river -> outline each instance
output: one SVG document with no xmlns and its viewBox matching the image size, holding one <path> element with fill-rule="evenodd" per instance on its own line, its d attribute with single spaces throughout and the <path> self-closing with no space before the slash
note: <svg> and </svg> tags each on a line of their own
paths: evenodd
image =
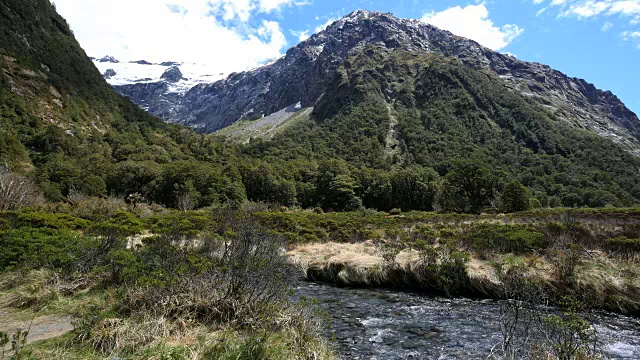
<svg viewBox="0 0 640 360">
<path fill-rule="evenodd" d="M 486 359 L 493 347 L 501 341 L 499 318 L 499 305 L 498 301 L 482 300 L 430 298 L 422 295 L 388 290 L 340 288 L 322 284 L 302 283 L 295 288 L 297 296 L 313 298 L 318 301 L 317 306 L 327 314 L 331 325 L 326 334 L 335 341 L 334 345 L 344 359 Z M 600 345 L 610 359 L 640 359 L 640 319 L 605 313 L 592 314 Z"/>
</svg>

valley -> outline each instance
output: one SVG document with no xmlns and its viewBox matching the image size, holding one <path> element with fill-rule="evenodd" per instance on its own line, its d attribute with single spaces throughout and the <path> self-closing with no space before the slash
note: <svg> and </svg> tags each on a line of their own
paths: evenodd
<svg viewBox="0 0 640 360">
<path fill-rule="evenodd" d="M 246 71 L 226 74 L 188 61 L 155 61 L 89 57 L 50 0 L 0 0 L 0 359 L 474 359 L 636 359 L 640 354 L 640 119 L 611 92 L 538 63 L 525 62 L 418 20 L 399 18 L 387 13 L 358 10 L 329 23 L 279 57 Z M 165 11 L 181 12 L 176 4 Z"/>
</svg>

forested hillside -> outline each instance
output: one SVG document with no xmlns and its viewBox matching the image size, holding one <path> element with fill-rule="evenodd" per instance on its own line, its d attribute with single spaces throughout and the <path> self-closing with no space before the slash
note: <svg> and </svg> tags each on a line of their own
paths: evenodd
<svg viewBox="0 0 640 360">
<path fill-rule="evenodd" d="M 371 47 L 348 59 L 316 105 L 313 115 L 315 121 L 301 124 L 271 142 L 256 142 L 242 151 L 246 154 L 265 159 L 309 159 L 340 158 L 352 165 L 351 171 L 336 170 L 349 178 L 342 178 L 364 202 L 366 206 L 380 209 L 399 208 L 429 210 L 435 194 L 439 194 L 436 202 L 442 209 L 469 211 L 469 201 L 479 201 L 486 207 L 504 190 L 503 186 L 513 178 L 531 190 L 535 198 L 533 206 L 589 206 L 594 207 L 632 205 L 640 199 L 640 160 L 626 152 L 619 146 L 590 132 L 575 129 L 509 89 L 493 75 L 464 66 L 461 62 L 426 53 L 420 55 L 401 50 L 390 51 L 376 47 Z M 470 177 L 477 182 L 465 188 L 461 180 Z M 478 199 L 469 199 L 469 193 L 476 191 Z"/>
<path fill-rule="evenodd" d="M 114 92 L 103 79 L 75 39 L 65 20 L 58 14 L 48 0 L 7 0 L 0 3 L 0 159 L 14 171 L 33 178 L 49 200 L 61 201 L 72 192 L 81 192 L 89 196 L 126 195 L 136 192 L 146 195 L 152 200 L 175 207 L 175 199 L 181 191 L 174 178 L 184 176 L 182 168 L 197 173 L 198 179 L 195 184 L 209 190 L 202 190 L 203 204 L 244 197 L 241 183 L 233 171 L 226 171 L 220 153 L 224 151 L 219 143 L 195 134 L 190 130 L 165 124 Z"/>
<path fill-rule="evenodd" d="M 248 200 L 326 210 L 354 210 L 363 206 L 380 210 L 439 210 L 465 212 L 526 210 L 531 207 L 586 206 L 594 207 L 638 205 L 640 197 L 640 160 L 609 140 L 567 124 L 510 89 L 491 72 L 471 68 L 459 60 L 428 53 L 393 50 L 371 46 L 346 59 L 314 107 L 310 121 L 298 121 L 268 141 L 255 139 L 246 145 L 237 145 L 215 136 L 197 134 L 186 128 L 164 124 L 113 92 L 80 47 L 66 23 L 47 0 L 7 0 L 0 3 L 0 160 L 15 174 L 30 177 L 49 201 L 67 201 L 70 195 L 135 197 L 141 201 L 188 209 Z"/>
</svg>

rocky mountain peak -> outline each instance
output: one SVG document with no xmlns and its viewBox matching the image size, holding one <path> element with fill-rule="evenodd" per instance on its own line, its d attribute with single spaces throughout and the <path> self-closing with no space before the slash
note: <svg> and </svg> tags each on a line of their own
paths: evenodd
<svg viewBox="0 0 640 360">
<path fill-rule="evenodd" d="M 114 69 L 108 69 L 104 72 L 103 76 L 105 79 L 109 79 L 117 75 L 117 74 Z"/>
<path fill-rule="evenodd" d="M 119 63 L 119 62 L 115 57 L 107 55 L 102 58 L 96 61 L 103 63 Z"/>
<path fill-rule="evenodd" d="M 161 75 L 161 79 L 162 79 L 169 82 L 177 82 L 183 79 L 183 75 L 179 67 L 174 65 L 168 69 Z"/>
<path fill-rule="evenodd" d="M 251 71 L 232 74 L 227 79 L 196 86 L 182 96 L 155 101 L 145 98 L 145 107 L 167 121 L 197 127 L 206 131 L 215 131 L 242 119 L 271 114 L 299 102 L 305 107 L 313 106 L 323 93 L 327 83 L 347 58 L 372 45 L 388 50 L 401 49 L 411 52 L 429 53 L 456 59 L 468 66 L 488 72 L 502 79 L 506 86 L 523 94 L 562 120 L 590 130 L 624 144 L 629 150 L 640 154 L 640 122 L 635 114 L 628 109 L 614 96 L 581 79 L 572 78 L 545 65 L 521 61 L 514 57 L 490 50 L 472 40 L 460 37 L 418 20 L 396 18 L 392 14 L 358 10 L 331 24 L 327 28 L 288 50 L 284 57 L 270 64 Z M 121 94 L 131 96 L 134 102 L 139 92 L 129 88 Z"/>
<path fill-rule="evenodd" d="M 145 60 L 139 60 L 135 61 L 131 61 L 130 63 L 134 64 L 145 65 L 153 65 L 152 63 Z"/>
</svg>

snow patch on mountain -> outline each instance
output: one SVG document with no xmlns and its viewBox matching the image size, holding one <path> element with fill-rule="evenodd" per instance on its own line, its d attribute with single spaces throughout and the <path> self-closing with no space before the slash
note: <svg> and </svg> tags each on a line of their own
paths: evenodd
<svg viewBox="0 0 640 360">
<path fill-rule="evenodd" d="M 216 72 L 206 65 L 190 63 L 178 63 L 168 62 L 160 64 L 151 64 L 139 61 L 137 62 L 104 62 L 100 60 L 93 60 L 93 63 L 103 75 L 109 70 L 113 70 L 116 74 L 106 79 L 110 85 L 115 86 L 143 83 L 149 83 L 160 82 L 163 74 L 174 65 L 178 65 L 179 69 L 183 75 L 183 79 L 179 81 L 169 83 L 168 92 L 183 94 L 195 86 L 204 83 L 211 83 L 226 78 L 228 74 Z"/>
</svg>

